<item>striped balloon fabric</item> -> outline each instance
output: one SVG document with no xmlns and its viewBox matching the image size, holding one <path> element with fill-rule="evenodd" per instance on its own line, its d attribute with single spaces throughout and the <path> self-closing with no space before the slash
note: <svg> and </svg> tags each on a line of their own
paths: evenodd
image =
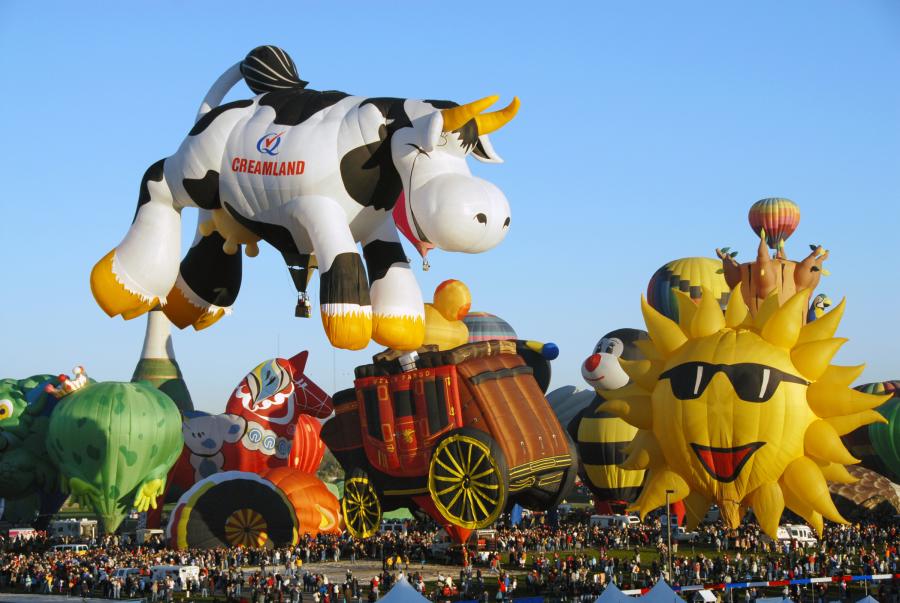
<svg viewBox="0 0 900 603">
<path fill-rule="evenodd" d="M 240 65 L 240 70 L 248 86 L 256 94 L 275 91 L 302 88 L 309 83 L 300 79 L 295 63 L 285 51 L 275 46 L 267 45 L 254 48 L 244 59 Z"/>
<path fill-rule="evenodd" d="M 754 203 L 750 208 L 748 218 L 752 229 L 757 234 L 765 230 L 767 247 L 776 251 L 788 239 L 798 226 L 800 219 L 800 210 L 796 203 L 787 198 L 765 198 Z"/>
<path fill-rule="evenodd" d="M 518 339 L 516 332 L 511 325 L 501 318 L 486 312 L 470 312 L 462 319 L 469 331 L 469 343 L 494 340 L 513 340 Z"/>
</svg>

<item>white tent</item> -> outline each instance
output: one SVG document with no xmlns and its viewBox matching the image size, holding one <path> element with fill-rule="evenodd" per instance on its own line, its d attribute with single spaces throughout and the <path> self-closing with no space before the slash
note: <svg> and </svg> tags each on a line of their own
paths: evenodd
<svg viewBox="0 0 900 603">
<path fill-rule="evenodd" d="M 702 589 L 694 592 L 694 602 L 713 603 L 717 600 L 715 594 L 711 591 L 706 589 Z"/>
<path fill-rule="evenodd" d="M 641 603 L 684 603 L 684 600 L 676 593 L 671 588 L 664 580 L 659 580 L 650 591 L 649 591 L 640 598 Z"/>
<path fill-rule="evenodd" d="M 380 603 L 432 603 L 423 596 L 403 577 L 399 579 L 386 595 L 379 600 Z"/>
<path fill-rule="evenodd" d="M 624 594 L 614 583 L 609 583 L 599 597 L 596 599 L 594 603 L 625 603 L 631 600 L 629 596 Z"/>
<path fill-rule="evenodd" d="M 870 595 L 867 596 L 859 600 L 857 603 L 879 603 L 875 598 Z"/>
</svg>

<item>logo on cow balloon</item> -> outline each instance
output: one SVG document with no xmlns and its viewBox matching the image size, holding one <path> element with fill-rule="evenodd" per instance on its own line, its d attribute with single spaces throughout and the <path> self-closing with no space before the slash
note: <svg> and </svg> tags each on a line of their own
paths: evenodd
<svg viewBox="0 0 900 603">
<path fill-rule="evenodd" d="M 256 147 L 259 152 L 271 156 L 275 156 L 279 153 L 277 150 L 281 143 L 281 138 L 284 132 L 283 130 L 281 133 L 270 132 L 263 135 L 258 141 Z"/>
</svg>

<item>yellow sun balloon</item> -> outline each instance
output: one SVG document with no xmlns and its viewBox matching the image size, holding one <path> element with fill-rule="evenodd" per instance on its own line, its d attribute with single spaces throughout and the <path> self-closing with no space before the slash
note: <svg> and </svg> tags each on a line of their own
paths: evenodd
<svg viewBox="0 0 900 603">
<path fill-rule="evenodd" d="M 803 326 L 802 316 L 809 293 L 803 289 L 780 306 L 776 294 L 769 295 L 754 318 L 750 314 L 738 287 L 733 290 L 724 314 L 712 295 L 704 294 L 698 306 L 685 296 L 679 300 L 679 323 L 666 318 L 642 299 L 642 310 L 651 340 L 637 342 L 647 360 L 620 362 L 633 383 L 610 394 L 616 396 L 598 409 L 620 417 L 640 430 L 627 449 L 623 468 L 648 470 L 643 492 L 632 507 L 643 515 L 665 504 L 668 490 L 671 501 L 684 500 L 690 527 L 697 525 L 713 502 L 719 506 L 725 523 L 736 528 L 747 509 L 751 507 L 762 529 L 774 539 L 784 507 L 802 516 L 821 534 L 824 518 L 845 524 L 829 494 L 826 480 L 848 483 L 854 481 L 843 465 L 857 462 L 841 443 L 840 436 L 858 427 L 885 419 L 873 409 L 889 397 L 860 393 L 849 387 L 865 366 L 846 367 L 829 364 L 845 339 L 833 338 L 844 310 L 844 302 L 812 323 Z"/>
</svg>

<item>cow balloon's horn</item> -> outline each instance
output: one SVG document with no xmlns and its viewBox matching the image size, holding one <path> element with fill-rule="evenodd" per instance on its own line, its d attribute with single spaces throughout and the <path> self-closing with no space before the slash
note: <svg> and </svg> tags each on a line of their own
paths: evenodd
<svg viewBox="0 0 900 603">
<path fill-rule="evenodd" d="M 492 95 L 464 105 L 441 110 L 444 124 L 443 131 L 448 132 L 454 131 L 461 127 L 470 120 L 499 100 L 498 95 Z"/>
<path fill-rule="evenodd" d="M 486 135 L 499 129 L 514 118 L 518 111 L 520 104 L 518 97 L 514 97 L 508 106 L 501 110 L 485 114 L 480 114 L 475 116 L 475 120 L 478 127 L 478 135 Z"/>
</svg>

